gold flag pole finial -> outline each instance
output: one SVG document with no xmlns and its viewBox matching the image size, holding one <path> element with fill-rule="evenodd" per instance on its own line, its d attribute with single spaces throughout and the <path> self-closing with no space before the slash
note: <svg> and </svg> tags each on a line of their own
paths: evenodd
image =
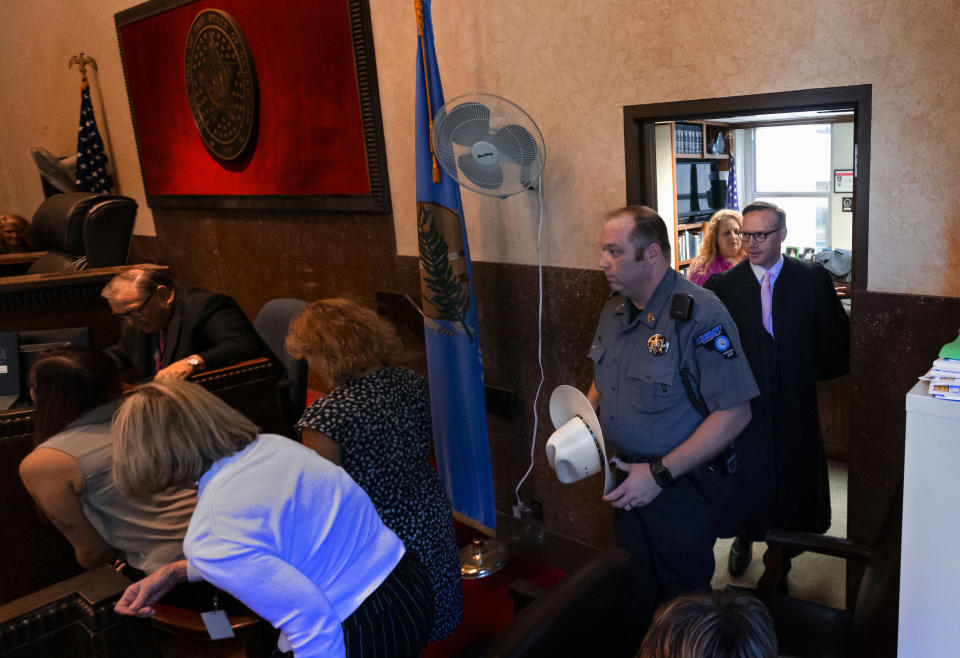
<svg viewBox="0 0 960 658">
<path fill-rule="evenodd" d="M 94 70 L 98 70 L 97 64 L 94 58 L 85 56 L 83 52 L 79 54 L 71 57 L 68 63 L 68 69 L 77 64 L 82 77 L 82 82 L 87 84 L 86 67 L 89 64 Z"/>
<path fill-rule="evenodd" d="M 433 115 L 429 87 L 428 69 L 426 59 L 425 34 L 425 27 L 421 0 L 414 0 L 414 4 L 417 20 L 418 37 L 420 41 L 420 46 L 424 72 L 424 81 L 428 116 L 429 144 L 432 161 L 432 175 L 433 183 L 436 184 L 440 182 L 440 173 L 438 164 L 434 150 L 432 139 L 432 125 Z"/>
</svg>

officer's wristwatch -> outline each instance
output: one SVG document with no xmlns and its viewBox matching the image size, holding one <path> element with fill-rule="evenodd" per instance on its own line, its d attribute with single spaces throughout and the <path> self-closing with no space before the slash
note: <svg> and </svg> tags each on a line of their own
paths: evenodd
<svg viewBox="0 0 960 658">
<path fill-rule="evenodd" d="M 654 457 L 649 463 L 649 465 L 653 478 L 659 487 L 664 488 L 671 484 L 674 480 L 674 477 L 667 467 L 663 465 L 661 457 Z"/>
</svg>

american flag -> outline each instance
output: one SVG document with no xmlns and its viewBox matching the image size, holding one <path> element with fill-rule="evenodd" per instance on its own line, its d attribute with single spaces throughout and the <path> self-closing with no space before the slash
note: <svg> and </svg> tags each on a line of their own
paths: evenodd
<svg viewBox="0 0 960 658">
<path fill-rule="evenodd" d="M 81 90 L 81 107 L 78 136 L 77 151 L 76 178 L 75 184 L 77 191 L 84 192 L 109 193 L 114 183 L 106 170 L 108 159 L 104 150 L 104 146 L 96 124 L 89 88 L 89 83 L 84 79 Z"/>
<path fill-rule="evenodd" d="M 735 165 L 735 161 L 732 152 L 730 155 L 730 166 L 728 179 L 727 192 L 725 207 L 739 212 L 739 203 Z"/>
</svg>

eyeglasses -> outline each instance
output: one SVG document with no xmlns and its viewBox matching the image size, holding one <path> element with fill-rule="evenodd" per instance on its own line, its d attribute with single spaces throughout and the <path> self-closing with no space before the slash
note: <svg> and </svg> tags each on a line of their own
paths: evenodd
<svg viewBox="0 0 960 658">
<path fill-rule="evenodd" d="M 113 313 L 113 316 L 117 318 L 139 318 L 143 316 L 143 309 L 150 300 L 158 288 L 154 288 L 138 306 L 132 309 L 128 309 L 126 312 L 120 313 Z"/>
<path fill-rule="evenodd" d="M 739 231 L 734 233 L 745 242 L 749 242 L 752 237 L 758 244 L 762 244 L 766 241 L 768 236 L 780 230 L 780 228 L 776 228 L 772 230 L 764 232 L 745 232 Z"/>
</svg>

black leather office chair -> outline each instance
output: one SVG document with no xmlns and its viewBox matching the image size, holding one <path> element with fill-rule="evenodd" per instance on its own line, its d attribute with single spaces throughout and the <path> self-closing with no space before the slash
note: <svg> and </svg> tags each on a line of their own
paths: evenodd
<svg viewBox="0 0 960 658">
<path fill-rule="evenodd" d="M 767 542 L 770 549 L 764 559 L 766 569 L 757 586 L 757 594 L 766 605 L 772 614 L 781 654 L 798 658 L 875 658 L 894 657 L 897 653 L 898 605 L 902 503 L 902 489 L 893 492 L 874 546 L 862 546 L 845 539 L 796 531 L 768 531 Z M 866 565 L 854 606 L 848 610 L 841 610 L 778 593 L 776 587 L 782 568 L 780 548 L 799 549 L 856 561 Z"/>
<path fill-rule="evenodd" d="M 291 436 L 296 436 L 292 429 L 304 411 L 306 398 L 308 372 L 306 360 L 294 359 L 286 352 L 285 341 L 290 324 L 303 310 L 308 305 L 304 300 L 289 298 L 279 298 L 268 301 L 260 310 L 253 324 L 256 331 L 282 365 L 285 375 L 278 380 L 284 416 Z"/>
<path fill-rule="evenodd" d="M 35 249 L 48 251 L 30 267 L 26 274 L 73 271 L 82 269 L 122 265 L 126 262 L 138 204 L 130 197 L 90 193 L 70 193 L 51 196 L 40 205 L 33 216 L 30 239 Z"/>
</svg>

